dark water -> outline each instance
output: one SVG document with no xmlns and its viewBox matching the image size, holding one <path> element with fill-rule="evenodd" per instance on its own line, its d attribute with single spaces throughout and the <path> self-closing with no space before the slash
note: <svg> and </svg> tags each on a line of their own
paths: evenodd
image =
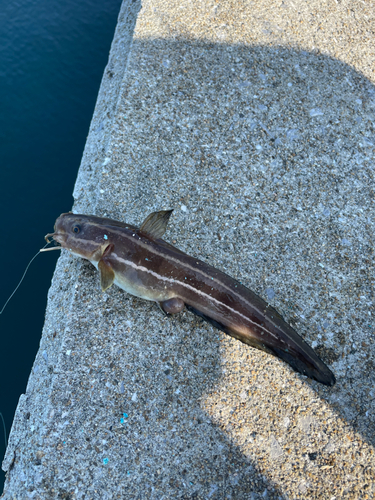
<svg viewBox="0 0 375 500">
<path fill-rule="evenodd" d="M 59 214 L 71 208 L 73 200 L 71 195 L 89 127 L 103 71 L 106 64 L 122 0 L 0 0 L 0 212 L 1 216 L 0 243 L 0 310 L 21 276 L 29 260 L 44 244 L 43 236 L 52 230 L 54 221 Z M 38 256 L 31 266 L 24 282 L 0 317 L 1 346 L 0 351 L 0 411 L 4 417 L 8 436 L 19 395 L 25 392 L 27 381 L 39 343 L 44 319 L 46 299 L 58 252 L 51 252 Z M 4 458 L 5 447 L 2 423 L 0 417 L 0 461 Z M 0 494 L 3 489 L 4 473 L 0 474 Z"/>
</svg>

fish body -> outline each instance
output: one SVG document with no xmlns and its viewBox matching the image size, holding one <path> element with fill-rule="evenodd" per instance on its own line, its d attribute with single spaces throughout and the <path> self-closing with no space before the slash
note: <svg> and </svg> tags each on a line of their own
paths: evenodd
<svg viewBox="0 0 375 500">
<path fill-rule="evenodd" d="M 165 232 L 172 211 L 162 211 L 150 214 L 140 228 L 106 218 L 68 213 L 61 215 L 56 221 L 54 233 L 46 235 L 47 242 L 51 237 L 74 254 L 89 260 L 99 270 L 102 290 L 109 288 L 113 283 L 129 293 L 141 298 L 158 302 L 166 313 L 178 313 L 185 307 L 230 335 L 247 344 L 283 359 L 297 371 L 326 385 L 333 385 L 335 381 L 334 374 L 320 359 L 313 350 L 281 316 L 277 311 L 256 294 L 236 280 L 210 265 L 181 251 L 160 238 Z"/>
</svg>

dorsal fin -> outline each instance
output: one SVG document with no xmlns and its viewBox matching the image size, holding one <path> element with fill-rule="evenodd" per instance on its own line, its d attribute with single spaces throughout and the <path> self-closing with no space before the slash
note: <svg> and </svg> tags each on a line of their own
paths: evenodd
<svg viewBox="0 0 375 500">
<path fill-rule="evenodd" d="M 141 232 L 145 233 L 153 238 L 161 238 L 164 234 L 167 228 L 168 222 L 171 215 L 174 209 L 171 210 L 161 211 L 150 213 L 144 221 L 140 228 Z"/>
</svg>

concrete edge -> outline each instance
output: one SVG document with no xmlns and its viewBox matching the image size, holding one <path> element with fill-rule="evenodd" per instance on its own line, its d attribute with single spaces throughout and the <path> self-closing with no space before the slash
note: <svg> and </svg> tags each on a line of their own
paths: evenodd
<svg viewBox="0 0 375 500">
<path fill-rule="evenodd" d="M 138 14 L 141 8 L 141 0 L 124 0 L 121 6 L 107 64 L 105 68 L 87 138 L 73 193 L 75 211 L 83 210 L 94 213 L 97 202 L 97 177 L 100 167 L 105 159 L 110 139 L 112 122 L 121 92 L 121 87 L 125 74 L 135 26 Z M 38 384 L 39 399 L 44 396 L 46 403 L 53 388 L 53 379 L 48 372 L 47 363 L 40 363 L 41 358 L 47 359 L 47 351 L 42 349 L 46 343 L 45 334 L 50 329 L 56 329 L 56 323 L 60 324 L 60 329 L 65 329 L 63 324 L 64 318 L 60 318 L 56 322 L 56 305 L 54 299 L 53 290 L 57 287 L 58 273 L 63 271 L 67 255 L 63 254 L 58 260 L 48 295 L 45 321 L 39 348 L 29 378 L 25 393 L 20 395 L 8 440 L 8 444 L 1 467 L 6 473 L 10 470 L 17 455 L 16 451 L 19 445 L 21 430 L 24 425 L 24 414 L 29 415 L 28 408 L 28 394 L 33 391 L 33 386 Z M 64 300 L 71 303 L 74 297 L 74 287 L 70 287 Z M 44 371 L 46 376 L 43 385 L 37 380 Z M 55 343 L 54 348 L 57 360 L 61 347 L 57 349 Z M 6 494 L 6 485 L 9 478 L 6 478 L 3 495 Z M 44 411 L 48 414 L 48 405 Z M 30 423 L 32 430 L 34 424 Z"/>
</svg>

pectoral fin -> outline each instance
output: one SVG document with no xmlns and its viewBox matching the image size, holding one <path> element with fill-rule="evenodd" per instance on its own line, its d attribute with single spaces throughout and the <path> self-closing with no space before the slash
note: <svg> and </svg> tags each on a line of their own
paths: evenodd
<svg viewBox="0 0 375 500">
<path fill-rule="evenodd" d="M 109 255 L 115 246 L 111 244 L 106 247 L 106 248 L 98 264 L 98 267 L 100 274 L 101 287 L 103 292 L 109 288 L 113 283 L 115 278 L 115 274 L 110 263 L 108 259 Z"/>
<path fill-rule="evenodd" d="M 167 228 L 168 222 L 173 210 L 169 210 L 165 211 L 154 212 L 149 214 L 139 229 L 144 233 L 146 233 L 150 236 L 154 238 L 161 238 L 165 232 Z"/>
</svg>

